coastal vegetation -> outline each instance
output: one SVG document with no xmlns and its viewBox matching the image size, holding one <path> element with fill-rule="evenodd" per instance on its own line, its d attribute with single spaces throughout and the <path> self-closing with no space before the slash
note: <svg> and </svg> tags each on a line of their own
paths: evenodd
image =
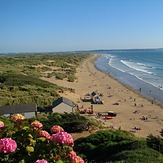
<svg viewBox="0 0 163 163">
<path fill-rule="evenodd" d="M 80 138 L 75 141 L 75 143 L 74 150 L 83 158 L 89 162 L 121 162 L 125 163 L 140 162 L 147 162 L 151 163 L 158 162 L 163 162 L 163 155 L 160 150 L 156 150 L 152 148 L 151 147 L 146 139 L 137 138 L 130 133 L 125 131 L 115 130 L 102 130 L 104 131 L 99 131 L 85 138 Z M 159 145 L 158 143 L 156 144 L 161 146 L 162 142 L 161 141 Z M 153 147 L 155 143 L 153 141 Z"/>
<path fill-rule="evenodd" d="M 88 54 L 22 54 L 16 55 L 1 55 L 0 58 L 0 105 L 14 105 L 19 104 L 34 103 L 40 106 L 51 106 L 52 102 L 59 97 L 58 91 L 65 89 L 54 84 L 41 80 L 41 76 L 47 78 L 53 77 L 59 80 L 66 80 L 72 83 L 76 78 L 75 76 L 76 68 L 83 60 L 89 56 Z"/>
<path fill-rule="evenodd" d="M 54 100 L 56 100 L 59 96 L 57 92 L 59 89 L 63 89 L 62 88 L 56 85 L 49 83 L 37 78 L 32 76 L 28 76 L 21 74 L 16 74 L 4 73 L 0 75 L 0 82 L 3 84 L 0 84 L 0 105 L 8 105 L 25 104 L 34 103 L 38 105 L 39 106 L 50 106 Z"/>
<path fill-rule="evenodd" d="M 43 124 L 37 120 L 35 120 L 30 123 L 25 117 L 20 114 L 14 114 L 8 121 L 4 117 L 0 118 L 4 121 L 0 121 L 0 162 L 3 163 L 41 163 L 39 162 L 46 163 L 61 163 L 66 162 L 68 163 L 73 162 L 77 162 L 84 163 L 83 159 L 77 155 L 73 149 L 74 143 L 72 136 L 68 133 L 60 126 L 55 125 L 51 126 L 49 133 L 45 130 Z"/>
<path fill-rule="evenodd" d="M 45 159 L 49 162 L 55 162 L 59 163 L 66 162 L 72 162 L 72 160 L 82 163 L 83 161 L 88 162 L 121 162 L 125 163 L 140 162 L 163 162 L 163 131 L 160 132 L 160 136 L 156 137 L 150 134 L 147 138 L 138 138 L 129 132 L 118 130 L 110 129 L 102 127 L 100 121 L 73 113 L 66 113 L 62 114 L 56 113 L 49 115 L 41 113 L 36 117 L 25 119 L 20 116 L 9 119 L 2 116 L 0 118 L 0 139 L 1 147 L 6 143 L 12 143 L 12 149 L 8 148 L 9 147 L 0 148 L 0 162 L 9 162 L 13 163 L 17 162 L 22 163 L 34 162 L 37 160 Z M 26 55 L 18 55 L 0 56 L 0 83 L 0 105 L 9 105 L 30 103 L 34 103 L 40 106 L 47 106 L 51 105 L 53 101 L 59 97 L 58 91 L 64 90 L 65 88 L 52 84 L 41 79 L 42 77 L 47 78 L 55 78 L 59 80 L 65 80 L 71 82 L 75 80 L 76 67 L 80 64 L 82 60 L 89 56 L 84 54 L 77 54 L 72 55 L 68 54 L 28 54 Z M 77 133 L 81 135 L 81 138 L 75 139 L 73 140 L 70 134 Z M 84 131 L 88 132 L 90 136 L 82 138 L 82 132 Z M 58 137 L 53 136 L 52 128 L 60 132 L 54 134 Z M 95 133 L 91 134 L 94 129 L 100 130 Z M 68 139 L 64 138 L 67 136 Z"/>
<path fill-rule="evenodd" d="M 80 114 L 76 113 L 66 113 L 62 114 L 58 113 L 54 113 L 50 115 L 42 114 L 41 114 L 36 117 L 32 117 L 34 118 L 29 119 L 29 122 L 36 120 L 36 119 L 40 121 L 43 125 L 45 130 L 50 131 L 50 127 L 54 125 L 57 125 L 63 127 L 66 132 L 73 133 L 79 133 L 88 130 L 93 126 L 100 128 L 102 127 L 102 124 L 98 121 L 93 118 L 92 119 L 88 117 L 82 116 Z"/>
<path fill-rule="evenodd" d="M 89 122 L 91 126 L 92 125 L 99 127 L 98 123 L 93 123 L 88 119 L 78 114 L 71 113 L 69 114 L 66 113 L 64 114 L 55 113 L 51 115 L 44 115 L 44 114 L 28 119 L 26 119 L 19 115 L 15 115 L 9 119 L 5 117 L 0 117 L 0 128 L 1 132 L 0 135 L 0 139 L 1 143 L 7 139 L 5 138 L 10 138 L 17 143 L 17 147 L 11 149 L 6 147 L 5 149 L 6 153 L 4 153 L 4 148 L 0 148 L 0 162 L 9 162 L 13 163 L 17 162 L 22 163 L 34 162 L 38 159 L 44 159 L 50 162 L 55 162 L 59 163 L 66 162 L 72 162 L 73 157 L 78 157 L 75 159 L 80 159 L 80 163 L 87 162 L 121 162 L 125 163 L 138 162 L 147 162 L 151 163 L 156 162 L 163 162 L 162 145 L 162 141 L 156 142 L 151 140 L 155 140 L 159 137 L 154 137 L 151 139 L 139 138 L 135 137 L 132 133 L 126 131 L 110 129 L 110 130 L 101 129 L 88 137 L 76 139 L 75 142 L 70 134 L 70 128 L 75 127 L 71 124 L 74 123 L 81 124 Z M 72 129 L 75 133 L 80 131 Z M 65 133 L 67 138 L 65 140 Z M 1 124 L 4 123 L 4 126 Z M 162 130 L 161 133 L 162 136 Z"/>
<path fill-rule="evenodd" d="M 160 136 L 153 136 L 151 133 L 147 138 L 147 142 L 148 146 L 162 153 L 163 155 L 163 128 L 160 132 Z"/>
</svg>

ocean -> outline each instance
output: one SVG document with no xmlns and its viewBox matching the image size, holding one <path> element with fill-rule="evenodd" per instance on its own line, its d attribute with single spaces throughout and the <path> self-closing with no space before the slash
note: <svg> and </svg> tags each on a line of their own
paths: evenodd
<svg viewBox="0 0 163 163">
<path fill-rule="evenodd" d="M 116 79 L 120 82 L 138 91 L 143 95 L 148 98 L 157 102 L 161 104 L 163 104 L 163 49 L 147 49 L 139 50 L 135 49 L 137 50 L 100 50 L 96 51 L 97 54 L 100 54 L 100 56 L 95 62 L 95 64 L 96 68 L 106 73 L 107 73 Z"/>
</svg>

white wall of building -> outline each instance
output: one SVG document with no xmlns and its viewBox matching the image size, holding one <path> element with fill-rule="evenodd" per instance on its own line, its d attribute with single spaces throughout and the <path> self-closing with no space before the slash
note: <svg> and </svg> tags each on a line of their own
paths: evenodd
<svg viewBox="0 0 163 163">
<path fill-rule="evenodd" d="M 62 113 L 66 112 L 69 113 L 73 112 L 73 111 L 72 107 L 64 103 L 62 103 L 60 104 L 51 110 L 54 112 Z"/>
</svg>

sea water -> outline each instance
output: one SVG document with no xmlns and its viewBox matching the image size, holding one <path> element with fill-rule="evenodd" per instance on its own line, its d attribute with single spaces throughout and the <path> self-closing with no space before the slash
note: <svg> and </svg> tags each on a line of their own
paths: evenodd
<svg viewBox="0 0 163 163">
<path fill-rule="evenodd" d="M 95 62 L 96 67 L 100 70 L 105 72 L 112 76 L 122 83 L 131 87 L 138 91 L 145 96 L 162 104 L 163 104 L 163 49 L 145 49 L 141 50 L 108 50 L 96 51 L 96 53 L 100 54 L 100 56 Z"/>
</svg>

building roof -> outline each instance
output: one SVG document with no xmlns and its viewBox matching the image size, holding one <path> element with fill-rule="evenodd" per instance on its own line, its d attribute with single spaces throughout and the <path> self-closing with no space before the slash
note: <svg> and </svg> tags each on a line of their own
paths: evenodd
<svg viewBox="0 0 163 163">
<path fill-rule="evenodd" d="M 62 98 L 59 98 L 55 101 L 53 103 L 53 107 L 55 107 L 60 104 L 63 103 L 64 103 L 72 107 L 75 107 L 76 106 L 74 102 L 64 97 L 60 97 Z"/>
<path fill-rule="evenodd" d="M 4 106 L 0 106 L 0 115 L 14 113 L 12 114 L 20 113 L 35 112 L 37 109 L 36 104 L 22 104 L 20 105 L 14 105 Z"/>
</svg>

